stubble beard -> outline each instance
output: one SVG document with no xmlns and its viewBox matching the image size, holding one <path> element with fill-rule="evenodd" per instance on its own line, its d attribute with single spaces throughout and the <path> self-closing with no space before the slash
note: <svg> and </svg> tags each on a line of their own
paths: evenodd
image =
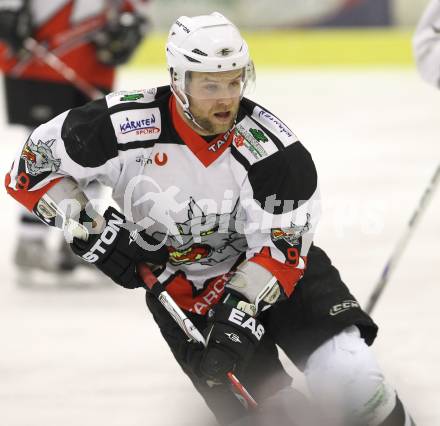
<svg viewBox="0 0 440 426">
<path fill-rule="evenodd" d="M 231 129 L 234 123 L 236 118 L 236 113 L 228 123 L 223 124 L 219 124 L 214 122 L 207 117 L 203 117 L 197 114 L 198 113 L 193 113 L 194 121 L 200 126 L 210 135 L 214 135 L 224 133 Z"/>
</svg>

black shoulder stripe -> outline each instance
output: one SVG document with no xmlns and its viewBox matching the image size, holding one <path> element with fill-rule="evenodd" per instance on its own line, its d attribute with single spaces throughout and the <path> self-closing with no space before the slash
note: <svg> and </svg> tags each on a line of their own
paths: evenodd
<svg viewBox="0 0 440 426">
<path fill-rule="evenodd" d="M 146 148 L 150 148 L 154 146 L 158 141 L 156 140 L 152 140 L 150 141 L 135 141 L 128 143 L 123 144 L 119 143 L 117 145 L 118 150 L 121 151 L 127 151 L 133 149 Z"/>
<path fill-rule="evenodd" d="M 128 151 L 132 149 L 146 148 L 150 148 L 157 144 L 164 144 L 181 145 L 185 145 L 181 140 L 173 139 L 166 139 L 162 136 L 156 140 L 150 140 L 144 141 L 146 140 L 137 141 L 135 140 L 131 142 L 127 143 L 118 143 L 116 148 L 120 151 Z"/>
<path fill-rule="evenodd" d="M 110 115 L 119 112 L 134 110 L 145 109 L 153 108 L 158 106 L 158 102 L 157 101 L 153 101 L 148 103 L 144 103 L 126 102 L 122 104 L 117 104 L 113 106 L 111 106 L 108 110 Z"/>
<path fill-rule="evenodd" d="M 256 103 L 245 97 L 243 97 L 240 103 L 240 107 L 238 115 L 239 120 L 241 120 L 246 115 L 252 116 L 252 110 L 253 112 L 254 107 L 258 105 Z"/>
<path fill-rule="evenodd" d="M 295 142 L 282 150 L 252 165 L 248 173 L 249 180 L 253 190 L 254 197 L 263 207 L 268 213 L 280 214 L 296 208 L 304 201 L 309 200 L 317 188 L 317 172 L 312 157 L 303 145 L 299 142 Z M 277 203 L 273 204 L 274 196 Z"/>
<path fill-rule="evenodd" d="M 158 99 L 164 97 L 165 97 L 168 99 L 171 95 L 171 89 L 170 85 L 163 85 L 165 86 L 161 86 L 157 87 L 156 98 Z"/>
<path fill-rule="evenodd" d="M 251 166 L 250 163 L 237 149 L 232 143 L 230 146 L 230 151 L 232 156 L 244 167 L 246 171 L 250 171 L 249 170 Z"/>
<path fill-rule="evenodd" d="M 65 147 L 67 153 L 72 160 L 81 166 L 86 167 L 99 167 L 118 155 L 117 143 L 113 127 L 109 118 L 107 106 L 105 99 L 100 99 L 88 103 L 83 106 L 70 110 L 62 126 L 61 134 Z"/>
</svg>

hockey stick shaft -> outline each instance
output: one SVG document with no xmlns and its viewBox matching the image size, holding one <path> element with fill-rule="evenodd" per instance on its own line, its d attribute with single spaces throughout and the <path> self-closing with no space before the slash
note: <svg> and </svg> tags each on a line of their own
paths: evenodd
<svg viewBox="0 0 440 426">
<path fill-rule="evenodd" d="M 143 281 L 147 290 L 151 292 L 160 302 L 179 326 L 189 339 L 206 347 L 206 340 L 197 328 L 178 305 L 152 272 L 146 264 L 141 263 L 137 265 L 137 271 L 140 277 Z M 228 372 L 227 377 L 230 383 L 230 388 L 232 392 L 246 410 L 251 410 L 255 409 L 259 406 L 255 400 L 232 372 Z M 89 236 L 88 230 L 73 219 L 66 219 L 64 226 L 64 231 L 69 238 L 74 237 L 87 241 Z"/>
<path fill-rule="evenodd" d="M 188 337 L 195 342 L 200 343 L 206 346 L 206 341 L 199 331 L 192 322 L 175 302 L 169 294 L 164 288 L 151 271 L 145 264 L 138 264 L 138 272 L 148 289 L 154 294 L 176 322 Z M 247 409 L 255 409 L 258 405 L 255 400 L 232 372 L 228 372 L 227 377 L 231 386 L 231 390 L 243 406 Z"/>
<path fill-rule="evenodd" d="M 205 346 L 206 346 L 206 342 L 203 336 L 194 325 L 164 288 L 147 266 L 143 264 L 139 264 L 137 268 L 139 274 L 148 289 L 161 303 L 188 337 L 190 339 Z"/>
<path fill-rule="evenodd" d="M 51 43 L 51 48 L 54 49 L 60 48 L 63 44 L 69 44 L 77 40 L 90 39 L 97 31 L 102 29 L 107 23 L 107 15 L 100 15 L 98 16 L 78 25 L 73 28 L 70 28 L 56 35 Z"/>
<path fill-rule="evenodd" d="M 404 232 L 400 238 L 387 262 L 377 283 L 367 303 L 365 310 L 368 314 L 372 313 L 388 282 L 399 261 L 405 250 L 408 243 L 429 203 L 432 198 L 440 180 L 440 164 L 439 164 L 429 184 L 425 190 L 421 198 L 417 207 L 413 213 Z"/>
<path fill-rule="evenodd" d="M 68 65 L 56 55 L 44 46 L 31 37 L 28 37 L 23 44 L 24 48 L 31 53 L 35 57 L 39 59 L 45 63 L 59 74 L 66 80 L 83 93 L 91 100 L 102 98 L 105 94 L 82 78 L 78 74 L 73 68 Z M 12 76 L 17 77 L 21 74 L 22 70 L 20 66 L 11 73 Z"/>
<path fill-rule="evenodd" d="M 70 30 L 62 33 L 57 37 L 46 47 L 50 52 L 59 57 L 75 49 L 84 44 L 89 43 L 92 38 L 103 28 L 104 24 L 98 25 L 94 22 L 89 25 L 76 30 Z M 19 56 L 19 60 L 10 71 L 10 75 L 18 79 L 25 71 L 37 58 L 33 53 L 33 52 L 24 48 L 24 52 L 21 52 Z"/>
<path fill-rule="evenodd" d="M 79 90 L 82 92 L 92 100 L 106 96 L 98 89 L 79 76 L 77 72 L 45 47 L 34 39 L 30 37 L 24 41 L 24 47 L 40 59 L 57 72 Z"/>
<path fill-rule="evenodd" d="M 117 19 L 119 10 L 121 6 L 121 0 L 106 0 L 106 6 L 102 13 L 69 27 L 64 30 L 57 33 L 49 41 L 47 48 L 48 51 L 56 55 L 66 54 L 66 52 L 76 48 L 80 45 L 85 43 L 89 43 L 98 32 L 108 25 L 113 25 Z M 20 77 L 25 70 L 34 60 L 36 56 L 33 51 L 29 50 L 24 46 L 28 54 L 19 55 L 19 59 L 10 72 L 10 75 L 16 78 Z"/>
</svg>

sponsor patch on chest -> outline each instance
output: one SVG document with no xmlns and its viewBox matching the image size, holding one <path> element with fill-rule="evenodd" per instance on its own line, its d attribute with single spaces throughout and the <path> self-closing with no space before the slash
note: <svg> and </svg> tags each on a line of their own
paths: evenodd
<svg viewBox="0 0 440 426">
<path fill-rule="evenodd" d="M 248 117 L 246 117 L 236 125 L 234 138 L 233 140 L 233 144 L 246 159 L 252 164 L 274 153 L 278 150 L 275 144 L 264 131 L 252 120 Z"/>
<path fill-rule="evenodd" d="M 124 144 L 136 141 L 153 140 L 158 139 L 161 133 L 161 116 L 159 108 L 149 108 L 147 109 L 138 109 L 123 111 L 111 115 L 111 119 L 118 142 Z"/>
</svg>

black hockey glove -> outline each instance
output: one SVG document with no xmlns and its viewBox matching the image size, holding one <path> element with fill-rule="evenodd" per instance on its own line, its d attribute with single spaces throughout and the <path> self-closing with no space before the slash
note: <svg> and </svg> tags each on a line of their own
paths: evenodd
<svg viewBox="0 0 440 426">
<path fill-rule="evenodd" d="M 117 23 L 111 23 L 96 35 L 94 42 L 96 46 L 96 51 L 98 60 L 105 65 L 114 66 L 120 65 L 126 63 L 131 57 L 146 33 L 149 26 L 149 22 L 145 17 L 129 12 L 124 12 L 118 18 Z"/>
<path fill-rule="evenodd" d="M 207 331 L 207 347 L 202 351 L 198 350 L 197 345 L 193 346 L 194 349 L 189 351 L 188 355 L 192 355 L 192 360 L 189 360 L 193 370 L 200 376 L 210 380 L 225 382 L 227 381 L 226 374 L 231 371 L 239 373 L 244 368 L 253 354 L 265 332 L 264 328 L 259 320 L 235 308 L 225 304 L 221 303 L 210 310 Z"/>
<path fill-rule="evenodd" d="M 147 262 L 154 265 L 164 265 L 168 259 L 168 251 L 164 245 L 159 248 L 159 242 L 152 237 L 147 235 L 140 227 L 126 220 L 124 216 L 111 206 L 104 212 L 105 227 L 100 234 L 90 234 L 88 242 L 75 238 L 71 244 L 72 251 L 86 261 L 93 264 L 115 282 L 126 288 L 132 288 L 142 287 L 143 283 L 136 271 L 136 265 L 141 262 Z M 152 247 L 145 247 L 147 244 Z"/>
<path fill-rule="evenodd" d="M 31 35 L 32 29 L 31 18 L 29 10 L 24 1 L 22 5 L 23 6 L 14 8 L 9 7 L 5 4 L 3 7 L 0 3 L 0 39 L 4 40 L 14 52 L 18 52 L 22 48 L 24 40 Z"/>
</svg>

